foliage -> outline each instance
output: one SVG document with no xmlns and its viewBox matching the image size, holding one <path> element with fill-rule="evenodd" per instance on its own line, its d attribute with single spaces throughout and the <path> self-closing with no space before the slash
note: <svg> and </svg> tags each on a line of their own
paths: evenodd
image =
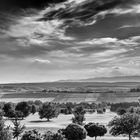
<svg viewBox="0 0 140 140">
<path fill-rule="evenodd" d="M 5 127 L 5 123 L 2 117 L 0 115 L 0 140 L 12 140 L 12 134 L 9 129 L 9 127 Z"/>
<path fill-rule="evenodd" d="M 67 114 L 72 114 L 72 104 L 70 103 L 66 103 Z"/>
<path fill-rule="evenodd" d="M 72 118 L 72 122 L 80 125 L 83 125 L 83 121 L 85 121 L 85 119 L 84 115 L 77 114 L 79 115 L 76 115 Z"/>
<path fill-rule="evenodd" d="M 34 103 L 35 105 L 40 106 L 42 105 L 42 101 L 38 100 L 35 100 Z"/>
<path fill-rule="evenodd" d="M 132 106 L 126 110 L 128 111 L 126 112 L 131 113 L 135 113 L 135 107 Z"/>
<path fill-rule="evenodd" d="M 21 136 L 21 135 L 23 132 L 25 128 L 25 126 L 21 126 L 20 121 L 16 120 L 14 120 L 13 123 L 14 124 L 14 128 L 12 129 L 13 131 L 13 138 L 17 138 L 17 140 L 18 140 L 18 137 Z"/>
<path fill-rule="evenodd" d="M 4 116 L 10 118 L 16 117 L 15 116 L 15 108 L 14 104 L 9 102 L 10 103 L 5 103 L 3 107 Z"/>
<path fill-rule="evenodd" d="M 0 117 L 4 116 L 4 112 L 1 108 L 0 111 Z"/>
<path fill-rule="evenodd" d="M 140 107 L 131 107 L 127 109 L 127 112 L 130 113 L 135 113 L 140 115 Z"/>
<path fill-rule="evenodd" d="M 118 108 L 121 108 L 119 107 L 126 109 L 127 109 L 133 106 L 134 107 L 138 107 L 139 105 L 139 103 L 137 102 L 125 102 L 123 103 L 115 103 L 110 105 L 110 109 L 112 112 L 116 112 Z"/>
<path fill-rule="evenodd" d="M 101 109 L 97 109 L 97 113 L 99 114 L 103 114 L 104 112 L 104 110 L 100 108 Z"/>
<path fill-rule="evenodd" d="M 0 102 L 0 109 L 2 110 L 4 106 L 5 102 Z"/>
<path fill-rule="evenodd" d="M 64 136 L 62 134 L 58 133 L 53 133 L 49 131 L 43 135 L 43 140 L 63 140 L 64 138 Z"/>
<path fill-rule="evenodd" d="M 129 90 L 131 91 L 129 92 L 140 92 L 140 88 L 133 88 Z"/>
<path fill-rule="evenodd" d="M 136 113 L 132 114 L 127 113 L 119 117 L 115 117 L 112 121 L 109 122 L 109 126 L 111 127 L 110 133 L 115 136 L 122 135 L 120 134 L 125 134 L 129 136 L 129 140 L 131 140 L 131 138 L 132 136 L 137 134 L 140 129 L 140 116 L 137 114 Z"/>
<path fill-rule="evenodd" d="M 29 104 L 26 102 L 19 102 L 16 106 L 15 110 L 18 111 L 22 112 L 23 113 L 23 117 L 27 117 L 30 113 L 30 109 L 31 109 Z"/>
<path fill-rule="evenodd" d="M 82 106 L 78 106 L 74 108 L 73 113 L 74 117 L 72 118 L 72 122 L 77 124 L 82 125 L 84 120 L 85 120 L 85 117 L 84 116 L 86 112 L 83 108 Z"/>
<path fill-rule="evenodd" d="M 31 107 L 31 111 L 29 111 L 33 114 L 35 114 L 37 112 L 37 108 L 36 105 L 33 104 Z"/>
<path fill-rule="evenodd" d="M 126 113 L 127 112 L 125 108 L 121 108 L 121 107 L 117 109 L 117 113 L 118 115 L 122 115 Z"/>
<path fill-rule="evenodd" d="M 69 140 L 82 140 L 86 138 L 86 131 L 82 126 L 75 124 L 71 124 L 67 126 L 66 129 L 63 130 L 63 134 L 65 135 L 65 139 L 66 138 Z"/>
<path fill-rule="evenodd" d="M 6 117 L 10 118 L 13 113 L 15 109 L 15 105 L 14 104 L 9 102 L 10 103 L 5 103 L 3 107 L 4 115 Z"/>
<path fill-rule="evenodd" d="M 85 111 L 83 107 L 81 106 L 76 106 L 73 111 L 73 114 L 76 115 L 85 115 L 86 112 Z"/>
<path fill-rule="evenodd" d="M 42 103 L 44 104 L 40 107 L 39 111 L 39 115 L 41 119 L 45 118 L 49 121 L 51 119 L 55 117 L 58 117 L 59 113 L 57 108 L 56 107 L 53 103 Z"/>
<path fill-rule="evenodd" d="M 37 131 L 35 130 L 31 130 L 33 131 L 26 131 L 23 135 L 21 139 L 22 140 L 43 140 L 41 138 L 41 134 Z"/>
<path fill-rule="evenodd" d="M 85 125 L 85 128 L 87 132 L 87 135 L 90 137 L 95 137 L 95 139 L 96 140 L 97 137 L 100 136 L 104 136 L 107 132 L 107 130 L 105 126 L 104 125 L 100 125 L 97 123 L 87 123 L 89 124 Z"/>
</svg>

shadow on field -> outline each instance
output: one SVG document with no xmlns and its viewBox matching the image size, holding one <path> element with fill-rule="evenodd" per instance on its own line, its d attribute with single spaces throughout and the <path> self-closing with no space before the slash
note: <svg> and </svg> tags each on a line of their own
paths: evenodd
<svg viewBox="0 0 140 140">
<path fill-rule="evenodd" d="M 40 120 L 36 120 L 34 121 L 30 121 L 30 123 L 42 123 L 46 122 L 47 123 L 51 123 L 53 121 L 49 121 L 45 120 L 44 121 Z"/>
</svg>

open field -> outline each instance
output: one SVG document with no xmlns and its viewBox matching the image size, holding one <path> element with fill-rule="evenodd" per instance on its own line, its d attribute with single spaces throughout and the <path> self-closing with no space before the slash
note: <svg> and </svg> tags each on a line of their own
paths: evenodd
<svg viewBox="0 0 140 140">
<path fill-rule="evenodd" d="M 72 119 L 73 115 L 64 115 L 60 114 L 58 117 L 58 118 L 53 119 L 49 122 L 48 123 L 45 119 L 41 120 L 39 118 L 38 114 L 34 114 L 36 115 L 31 115 L 24 120 L 23 119 L 22 124 L 26 125 L 26 126 L 28 130 L 31 129 L 36 129 L 40 131 L 40 132 L 49 131 L 49 130 L 52 131 L 56 131 L 61 128 L 65 128 L 67 125 L 71 123 L 71 117 Z M 92 122 L 96 122 L 100 123 L 104 125 L 107 125 L 108 123 L 116 114 L 108 111 L 104 114 L 99 114 L 95 113 L 91 114 L 87 114 L 85 115 L 86 119 L 85 123 Z M 98 138 L 98 140 L 126 140 L 129 138 L 121 136 L 115 137 L 111 136 L 108 132 L 104 137 Z M 6 121 L 6 125 L 11 125 L 12 127 L 12 125 L 11 121 Z M 92 139 L 88 137 L 87 138 L 86 140 L 92 140 L 93 138 Z"/>
<path fill-rule="evenodd" d="M 32 100 L 30 101 L 40 100 L 43 102 L 57 102 L 61 103 L 70 102 L 76 103 L 83 102 L 89 102 L 87 103 L 93 102 L 97 103 L 102 102 L 118 103 L 119 102 L 137 102 L 140 97 L 140 92 L 130 92 L 130 89 L 139 87 L 140 83 L 99 83 L 57 83 L 46 83 L 44 84 L 25 84 L 1 85 L 0 92 L 0 101 L 3 102 L 15 102 L 15 103 L 23 101 L 27 101 Z M 26 119 L 22 121 L 22 124 L 26 126 L 27 130 L 36 129 L 42 132 L 50 130 L 51 131 L 56 131 L 61 128 L 65 128 L 66 126 L 72 122 L 71 119 L 74 115 L 66 115 L 60 114 L 57 118 L 53 119 L 49 122 L 48 123 L 45 119 L 41 120 L 40 119 L 37 113 L 35 115 L 31 115 L 26 118 Z M 99 114 L 95 113 L 91 114 L 87 114 L 85 115 L 86 119 L 85 123 L 92 122 L 97 122 L 107 126 L 108 123 L 116 114 L 108 111 L 104 114 Z M 113 137 L 108 133 L 103 137 L 97 139 L 100 140 L 127 140 L 128 138 L 123 136 Z M 6 121 L 6 125 L 8 125 L 12 126 L 12 125 L 11 121 L 7 120 Z M 88 136 L 86 140 L 91 140 L 94 138 L 90 138 Z"/>
<path fill-rule="evenodd" d="M 84 102 L 108 102 L 112 103 L 123 102 L 133 102 L 137 101 L 140 97 L 140 92 L 130 92 L 131 87 L 132 88 L 136 88 L 140 86 L 140 83 L 129 82 L 119 83 L 101 83 L 85 82 L 87 83 L 81 82 L 71 82 L 61 83 L 57 82 L 59 83 L 48 83 L 20 84 L 15 84 L 1 85 L 0 88 L 0 101 L 13 102 L 27 101 L 31 100 L 35 101 L 36 100 L 40 100 L 44 102 L 46 101 L 51 102 L 61 102 L 59 103 L 68 102 L 77 102 L 75 103 Z"/>
<path fill-rule="evenodd" d="M 129 91 L 126 95 L 126 93 L 118 93 L 120 94 L 114 93 L 80 93 L 56 93 L 55 95 L 53 94 L 51 95 L 47 93 L 43 94 L 45 93 L 28 94 L 24 93 L 5 94 L 1 95 L 0 100 L 0 102 L 14 102 L 16 103 L 22 101 L 29 101 L 41 100 L 43 102 L 57 102 L 61 103 L 70 102 L 76 103 L 83 102 L 102 102 L 108 102 L 112 103 L 123 102 L 137 102 L 140 97 L 140 92 L 134 93 L 129 93 Z"/>
</svg>

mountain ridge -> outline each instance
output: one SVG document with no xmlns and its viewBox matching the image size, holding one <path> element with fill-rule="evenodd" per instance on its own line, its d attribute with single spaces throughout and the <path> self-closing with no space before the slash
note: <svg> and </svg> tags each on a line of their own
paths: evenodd
<svg viewBox="0 0 140 140">
<path fill-rule="evenodd" d="M 140 76 L 134 75 L 136 76 L 122 76 L 108 77 L 98 77 L 94 78 L 80 79 L 76 79 L 72 80 L 74 79 L 62 80 L 57 81 L 59 82 L 110 82 L 108 83 L 112 82 L 110 83 L 115 82 L 140 82 Z"/>
</svg>

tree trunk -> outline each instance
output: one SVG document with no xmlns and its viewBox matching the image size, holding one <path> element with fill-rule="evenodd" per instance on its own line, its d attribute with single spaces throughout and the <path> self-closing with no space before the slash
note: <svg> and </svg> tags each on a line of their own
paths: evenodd
<svg viewBox="0 0 140 140">
<path fill-rule="evenodd" d="M 48 117 L 47 119 L 48 123 L 50 120 Z"/>
<path fill-rule="evenodd" d="M 17 139 L 18 140 L 18 136 Z"/>
<path fill-rule="evenodd" d="M 129 140 L 131 140 L 131 134 L 129 134 Z"/>
<path fill-rule="evenodd" d="M 95 137 L 95 140 L 97 139 L 96 135 Z"/>
</svg>

